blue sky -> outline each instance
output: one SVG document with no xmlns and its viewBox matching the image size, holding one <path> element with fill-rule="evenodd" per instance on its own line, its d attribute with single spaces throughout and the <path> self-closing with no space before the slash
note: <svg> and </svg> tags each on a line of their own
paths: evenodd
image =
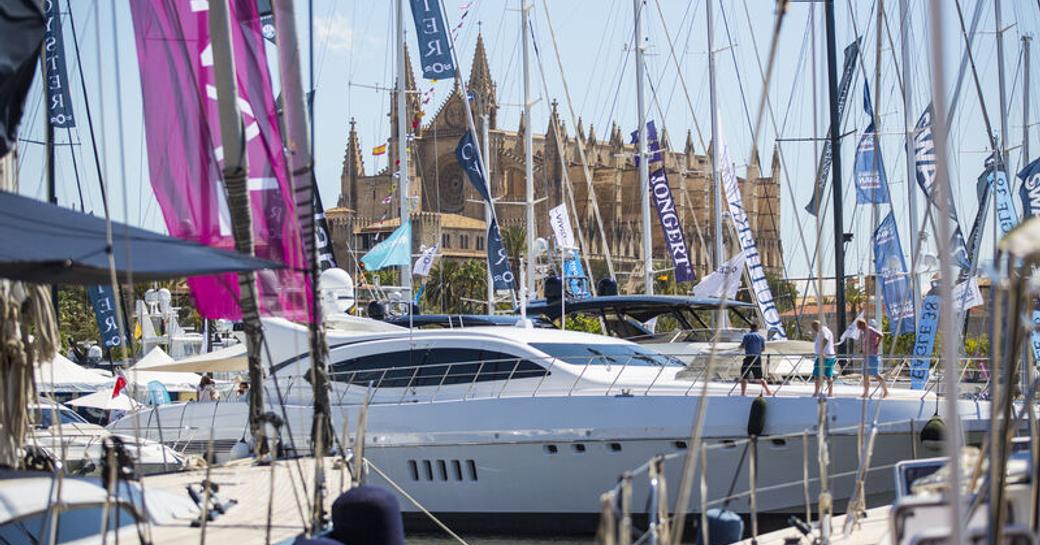
<svg viewBox="0 0 1040 545">
<path fill-rule="evenodd" d="M 392 87 L 394 72 L 393 2 L 315 0 L 316 167 L 325 206 L 335 205 L 350 118 L 356 118 L 369 173 L 385 165 L 385 157 L 371 157 L 369 150 L 387 139 L 389 94 L 371 87 Z M 626 134 L 636 127 L 634 63 L 631 52 L 633 7 L 630 0 L 532 0 L 534 32 L 544 65 L 546 95 L 537 65 L 533 66 L 534 127 L 541 132 L 547 124 L 548 102 L 557 99 L 569 131 L 574 134 L 550 37 L 550 24 L 556 36 L 575 112 L 603 138 L 615 120 Z M 126 0 L 76 0 L 73 4 L 87 88 L 109 186 L 113 217 L 156 230 L 164 227 L 149 184 L 135 46 Z M 705 0 L 647 0 L 645 18 L 649 42 L 650 118 L 667 127 L 674 147 L 681 147 L 696 118 L 707 143 L 709 126 Z M 714 0 L 720 117 L 739 173 L 743 173 L 751 147 L 751 127 L 762 89 L 757 55 L 764 64 L 772 34 L 773 0 Z M 776 138 L 807 138 L 814 135 L 810 27 L 812 3 L 792 1 L 780 35 L 776 69 L 768 94 L 777 125 L 767 111 L 758 144 L 767 170 Z M 520 117 L 521 86 L 518 0 L 443 0 L 452 27 L 467 10 L 456 44 L 466 78 L 478 30 L 483 32 L 499 94 L 499 127 L 514 129 Z M 880 85 L 882 148 L 905 252 L 909 253 L 906 172 L 902 138 L 902 102 L 897 80 L 900 42 L 898 0 L 884 1 L 895 51 L 883 34 Z M 965 232 L 977 208 L 974 185 L 988 146 L 979 104 L 970 72 L 966 76 L 951 131 L 951 179 Z M 806 276 L 810 268 L 799 240 L 799 224 L 812 247 L 814 226 L 801 207 L 810 199 L 815 160 L 812 142 L 783 142 L 785 173 L 782 179 L 782 236 L 789 275 Z M 58 148 L 59 201 L 66 206 L 79 206 L 75 175 L 78 170 L 87 210 L 101 213 L 101 206 L 69 25 L 64 21 L 74 106 L 80 124 L 70 138 L 84 145 Z M 1010 164 L 1015 172 L 1021 167 L 1022 103 L 1021 35 L 1037 33 L 1040 15 L 1034 2 L 1004 1 L 1003 14 L 1009 123 Z M 863 36 L 863 71 L 857 71 L 848 104 L 851 111 L 842 132 L 862 130 L 868 122 L 860 107 L 864 73 L 873 81 L 875 58 L 874 16 L 877 0 L 836 0 L 837 41 L 841 49 L 858 33 Z M 846 226 L 858 238 L 849 246 L 846 269 L 851 274 L 869 271 L 870 210 L 856 206 L 850 180 L 855 136 L 843 140 Z M 914 120 L 931 98 L 926 1 L 909 0 Z M 996 40 L 992 0 L 983 1 L 980 29 L 973 49 L 989 114 L 999 132 Z M 43 146 L 26 142 L 21 149 L 21 192 L 43 198 Z M 943 2 L 946 23 L 947 95 L 952 91 L 963 47 L 953 1 Z M 827 94 L 821 4 L 816 10 L 817 133 L 825 132 Z M 38 85 L 30 96 L 21 137 L 42 141 L 44 132 Z M 436 87 L 427 110 L 433 113 L 450 90 L 450 83 L 419 80 L 421 92 Z M 826 271 L 833 270 L 829 217 L 821 241 Z M 689 91 L 690 112 L 671 53 L 673 46 Z M 297 1 L 299 23 L 306 41 L 307 1 Z M 1040 131 L 1032 127 L 1032 156 L 1040 154 Z M 976 1 L 962 0 L 964 15 L 970 24 Z M 992 236 L 985 236 L 984 255 L 992 251 Z M 1035 122 L 1040 106 L 1034 103 L 1030 124 Z M 123 152 L 117 128 L 122 114 Z M 57 141 L 67 143 L 70 136 L 61 130 Z M 695 149 L 705 150 L 694 132 Z"/>
</svg>

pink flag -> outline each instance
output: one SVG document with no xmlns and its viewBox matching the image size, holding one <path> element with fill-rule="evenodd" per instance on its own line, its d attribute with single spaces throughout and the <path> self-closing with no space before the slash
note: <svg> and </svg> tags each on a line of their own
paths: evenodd
<svg viewBox="0 0 1040 545">
<path fill-rule="evenodd" d="M 142 87 L 151 184 L 171 235 L 231 250 L 235 249 L 221 175 L 222 151 L 207 1 L 138 0 L 130 3 L 135 30 Z M 256 256 L 285 264 L 287 268 L 257 273 L 261 313 L 302 321 L 308 319 L 309 289 L 303 246 L 294 206 L 256 5 L 254 0 L 229 0 L 239 99 L 245 135 Z M 233 273 L 188 279 L 199 313 L 208 318 L 240 318 L 237 279 Z"/>
</svg>

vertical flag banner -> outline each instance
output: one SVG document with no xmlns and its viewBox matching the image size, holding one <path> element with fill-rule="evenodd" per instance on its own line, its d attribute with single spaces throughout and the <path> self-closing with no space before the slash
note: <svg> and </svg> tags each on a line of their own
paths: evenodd
<svg viewBox="0 0 1040 545">
<path fill-rule="evenodd" d="M 75 127 L 68 81 L 59 0 L 43 0 L 46 24 L 44 43 L 45 81 L 48 122 L 55 128 L 66 128 Z"/>
<path fill-rule="evenodd" d="M 456 72 L 450 48 L 448 36 L 440 6 L 439 0 L 409 0 L 415 24 L 422 70 L 424 78 L 433 80 L 453 78 Z"/>
<path fill-rule="evenodd" d="M 145 0 L 130 2 L 140 71 L 150 180 L 170 235 L 233 251 L 234 244 L 221 173 L 223 150 L 220 139 L 218 108 L 206 2 L 168 2 L 164 0 Z M 308 320 L 310 299 L 304 248 L 286 161 L 255 0 L 231 0 L 231 34 L 249 170 L 248 177 L 256 256 L 287 265 L 281 270 L 257 273 L 260 312 L 301 321 Z M 199 312 L 206 318 L 239 318 L 238 283 L 234 273 L 188 279 Z"/>
<path fill-rule="evenodd" d="M 977 193 L 979 205 L 967 242 L 967 255 L 970 262 L 976 262 L 980 247 L 991 196 L 992 180 L 987 170 L 979 178 L 977 182 Z"/>
<path fill-rule="evenodd" d="M 1029 163 L 1017 176 L 1021 179 L 1022 184 L 1019 190 L 1019 196 L 1022 206 L 1022 217 L 1025 219 L 1040 214 L 1040 158 Z"/>
<path fill-rule="evenodd" d="M 514 276 L 509 267 L 508 255 L 503 244 L 498 224 L 496 219 L 492 218 L 488 227 L 487 240 L 488 265 L 493 279 L 493 285 L 495 290 L 502 290 L 513 289 L 515 285 L 514 280 Z"/>
<path fill-rule="evenodd" d="M 330 268 L 338 267 L 331 237 L 331 233 L 320 196 L 320 192 L 315 190 L 313 193 L 314 199 L 314 211 L 316 246 L 319 270 L 324 271 Z"/>
<path fill-rule="evenodd" d="M 925 388 L 928 380 L 936 335 L 938 331 L 940 300 L 938 293 L 934 290 L 923 299 L 920 319 L 916 333 L 912 359 L 910 365 L 911 389 L 920 390 Z"/>
<path fill-rule="evenodd" d="M 818 214 L 818 204 L 822 203 L 827 180 L 831 170 L 832 158 L 831 141 L 829 137 L 825 142 L 816 174 L 813 196 L 804 209 L 814 216 Z M 843 70 L 838 90 L 838 101 L 839 119 L 843 118 L 849 89 L 859 53 L 859 37 L 845 48 Z M 831 127 L 827 131 L 840 130 L 840 128 Z"/>
<path fill-rule="evenodd" d="M 479 194 L 489 205 L 492 201 L 488 188 L 487 182 L 481 167 L 478 150 L 472 132 L 467 130 L 460 140 L 456 148 L 456 157 L 466 174 L 470 182 Z"/>
<path fill-rule="evenodd" d="M 1017 225 L 1019 221 L 1017 212 L 1014 206 L 1011 187 L 1007 173 L 1001 166 L 991 170 L 989 175 L 993 180 L 992 184 L 995 200 L 995 216 L 997 224 L 1000 230 L 1001 236 L 1005 235 Z"/>
<path fill-rule="evenodd" d="M 549 210 L 550 225 L 554 233 L 556 244 L 562 248 L 568 249 L 576 247 L 574 235 L 565 203 Z"/>
<path fill-rule="evenodd" d="M 880 204 L 890 202 L 888 184 L 880 149 L 875 149 L 879 139 L 876 132 L 868 82 L 864 82 L 863 104 L 865 112 L 871 120 L 861 137 L 857 147 L 854 166 L 854 177 L 858 204 Z"/>
<path fill-rule="evenodd" d="M 111 286 L 103 285 L 87 286 L 87 292 L 93 308 L 97 325 L 100 333 L 103 346 L 109 349 L 122 346 L 123 338 L 119 327 L 114 295 Z"/>
<path fill-rule="evenodd" d="M 786 340 L 787 336 L 767 280 L 751 227 L 749 218 L 743 206 L 742 198 L 734 169 L 720 125 L 717 129 L 720 163 L 719 168 L 724 194 L 745 261 L 752 289 L 766 328 L 766 337 L 775 340 Z"/>
<path fill-rule="evenodd" d="M 917 182 L 924 193 L 929 204 L 937 206 L 935 201 L 936 163 L 933 127 L 933 105 L 929 104 L 915 125 L 913 137 L 914 161 Z M 949 218 L 954 224 L 953 234 L 950 243 L 955 259 L 960 267 L 967 269 L 971 267 L 971 261 L 969 257 L 964 236 L 960 227 L 955 204 L 951 193 L 946 191 L 948 200 Z"/>
<path fill-rule="evenodd" d="M 873 241 L 873 251 L 877 278 L 882 282 L 882 294 L 890 326 L 896 334 L 913 333 L 915 325 L 914 315 L 915 307 L 911 284 L 902 249 L 895 217 L 890 211 L 874 232 Z"/>
<path fill-rule="evenodd" d="M 371 271 L 378 270 L 386 267 L 407 265 L 411 263 L 411 256 L 410 252 L 412 231 L 410 221 L 406 221 L 385 239 L 374 247 L 360 259 L 366 270 Z"/>
<path fill-rule="evenodd" d="M 563 267 L 568 293 L 574 296 L 583 298 L 591 295 L 588 286 L 589 283 L 580 260 L 580 253 L 576 250 L 568 250 L 563 263 Z"/>
<path fill-rule="evenodd" d="M 439 249 L 439 244 L 435 244 L 422 251 L 412 267 L 413 275 L 418 276 L 428 276 L 431 270 Z"/>
<path fill-rule="evenodd" d="M 688 247 L 670 187 L 668 183 L 665 164 L 654 122 L 647 122 L 647 141 L 649 156 L 649 193 L 656 210 L 666 246 L 675 270 L 676 282 L 694 281 L 695 277 L 693 270 Z M 633 135 L 633 140 L 638 140 L 638 130 Z M 640 158 L 636 156 L 636 165 L 638 166 Z"/>
</svg>

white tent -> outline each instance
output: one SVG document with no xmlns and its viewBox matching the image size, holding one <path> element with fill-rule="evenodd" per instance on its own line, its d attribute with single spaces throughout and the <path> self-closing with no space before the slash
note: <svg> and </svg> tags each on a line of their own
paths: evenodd
<svg viewBox="0 0 1040 545">
<path fill-rule="evenodd" d="M 171 360 L 164 362 L 157 359 L 146 363 L 144 359 L 132 368 L 140 371 L 157 372 L 155 371 L 175 372 L 179 374 L 199 372 L 239 372 L 248 370 L 245 344 L 237 344 L 232 346 L 207 353 L 176 361 Z"/>
<path fill-rule="evenodd" d="M 150 382 L 155 381 L 161 382 L 168 392 L 194 392 L 201 378 L 198 374 L 191 372 L 176 372 L 151 370 L 152 368 L 174 364 L 174 360 L 159 347 L 155 347 L 134 365 L 127 370 L 126 375 L 129 382 L 137 388 L 145 389 Z"/>
<path fill-rule="evenodd" d="M 72 400 L 66 403 L 73 406 L 94 408 L 106 410 L 115 410 L 130 411 L 141 407 L 141 404 L 131 398 L 126 394 L 125 390 L 113 399 L 112 392 L 112 388 L 108 387 Z"/>
<path fill-rule="evenodd" d="M 38 392 L 47 393 L 73 393 L 94 392 L 102 388 L 111 387 L 114 383 L 114 379 L 91 371 L 74 363 L 60 354 L 56 354 L 51 361 L 42 363 L 35 369 L 35 380 Z"/>
</svg>

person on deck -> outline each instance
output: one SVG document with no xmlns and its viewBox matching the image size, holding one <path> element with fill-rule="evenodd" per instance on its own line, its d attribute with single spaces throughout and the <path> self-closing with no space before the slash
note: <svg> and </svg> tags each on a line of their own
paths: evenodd
<svg viewBox="0 0 1040 545">
<path fill-rule="evenodd" d="M 745 356 L 742 363 L 740 380 L 741 396 L 746 395 L 747 384 L 749 375 L 753 376 L 759 382 L 765 395 L 772 395 L 764 378 L 761 357 L 765 347 L 765 339 L 759 332 L 759 325 L 753 322 L 750 326 L 750 331 L 743 336 L 740 347 L 744 349 Z"/>
<path fill-rule="evenodd" d="M 197 397 L 198 401 L 218 401 L 220 396 L 216 388 L 215 381 L 207 375 L 203 375 L 200 380 L 197 390 Z"/>
<path fill-rule="evenodd" d="M 816 357 L 813 370 L 813 375 L 815 382 L 814 396 L 819 396 L 823 380 L 827 379 L 827 396 L 833 396 L 833 378 L 836 356 L 833 334 L 827 326 L 822 324 L 818 320 L 812 322 L 812 328 L 816 333 L 814 351 Z"/>
<path fill-rule="evenodd" d="M 863 397 L 869 397 L 870 383 L 871 377 L 877 377 L 877 381 L 880 385 L 882 389 L 882 397 L 887 397 L 888 393 L 887 383 L 881 375 L 881 364 L 879 356 L 879 348 L 883 337 L 883 333 L 870 325 L 863 318 L 859 318 L 856 324 L 860 332 L 861 339 L 865 361 L 865 369 L 863 375 Z"/>
</svg>

